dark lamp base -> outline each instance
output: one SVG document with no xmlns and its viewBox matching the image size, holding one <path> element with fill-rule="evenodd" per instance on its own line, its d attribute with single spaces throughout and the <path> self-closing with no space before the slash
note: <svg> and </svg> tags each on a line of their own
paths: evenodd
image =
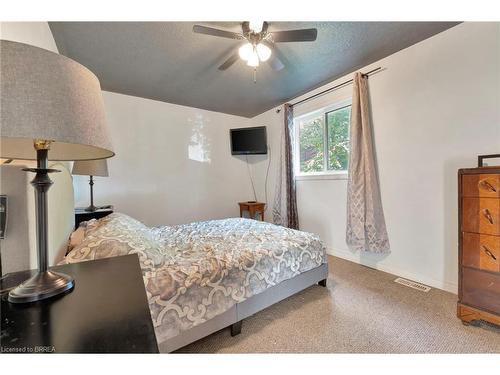
<svg viewBox="0 0 500 375">
<path fill-rule="evenodd" d="M 93 212 L 97 210 L 99 208 L 93 205 L 91 205 L 87 207 L 84 210 L 87 212 Z"/>
<path fill-rule="evenodd" d="M 12 303 L 24 303 L 33 302 L 52 297 L 69 290 L 74 287 L 74 282 L 73 278 L 67 275 L 53 271 L 47 271 L 43 272 L 40 272 L 22 283 L 14 289 L 9 292 L 8 301 Z"/>
</svg>

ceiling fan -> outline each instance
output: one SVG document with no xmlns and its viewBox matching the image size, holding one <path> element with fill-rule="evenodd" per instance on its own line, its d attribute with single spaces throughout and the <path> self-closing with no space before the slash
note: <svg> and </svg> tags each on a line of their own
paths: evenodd
<svg viewBox="0 0 500 375">
<path fill-rule="evenodd" d="M 315 28 L 280 31 L 268 31 L 268 22 L 250 21 L 242 22 L 242 32 L 238 33 L 199 25 L 193 25 L 193 32 L 213 36 L 245 41 L 247 42 L 241 46 L 222 64 L 217 68 L 220 70 L 226 70 L 236 62 L 240 58 L 246 62 L 248 66 L 253 67 L 255 71 L 261 62 L 267 61 L 273 70 L 278 71 L 284 68 L 284 65 L 275 52 L 276 47 L 275 43 L 292 42 L 298 42 L 315 41 L 317 37 L 317 29 Z"/>
</svg>

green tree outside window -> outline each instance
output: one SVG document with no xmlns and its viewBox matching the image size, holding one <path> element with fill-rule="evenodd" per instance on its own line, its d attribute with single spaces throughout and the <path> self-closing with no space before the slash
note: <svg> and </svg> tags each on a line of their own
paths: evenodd
<svg viewBox="0 0 500 375">
<path fill-rule="evenodd" d="M 351 105 L 315 116 L 304 121 L 299 120 L 298 128 L 300 173 L 309 173 L 331 171 L 340 171 L 347 170 L 349 150 L 349 133 L 350 115 Z M 325 149 L 327 150 L 326 166 L 324 155 Z M 325 148 L 325 137 L 327 143 Z"/>
<path fill-rule="evenodd" d="M 350 114 L 351 107 L 350 106 L 326 113 L 328 137 L 328 170 L 340 171 L 347 170 L 349 151 L 349 136 Z"/>
<path fill-rule="evenodd" d="M 300 170 L 302 172 L 321 172 L 324 168 L 324 117 L 320 116 L 306 122 L 300 122 L 299 126 Z"/>
</svg>

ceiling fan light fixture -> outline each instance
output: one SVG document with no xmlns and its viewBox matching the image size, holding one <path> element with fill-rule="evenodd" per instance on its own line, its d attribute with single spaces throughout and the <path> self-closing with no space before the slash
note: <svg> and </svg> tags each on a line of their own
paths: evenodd
<svg viewBox="0 0 500 375">
<path fill-rule="evenodd" d="M 255 33 L 259 33 L 262 31 L 263 25 L 263 21 L 259 20 L 252 20 L 254 21 L 249 21 L 249 29 Z"/>
<path fill-rule="evenodd" d="M 250 57 L 247 62 L 247 65 L 251 67 L 258 67 L 259 65 L 259 57 L 257 53 L 257 52 L 254 51 Z"/>
<path fill-rule="evenodd" d="M 243 60 L 248 61 L 254 52 L 254 49 L 252 44 L 251 43 L 247 43 L 240 47 L 238 52 L 241 59 Z"/>
<path fill-rule="evenodd" d="M 233 50 L 231 54 L 217 69 L 223 71 L 234 65 L 239 58 L 247 62 L 247 65 L 255 68 L 259 66 L 260 62 L 269 61 L 271 68 L 275 71 L 279 71 L 285 67 L 279 56 L 279 51 L 276 47 L 276 43 L 303 42 L 314 42 L 317 38 L 318 30 L 314 28 L 286 30 L 268 30 L 269 23 L 264 21 L 245 21 L 241 23 L 241 32 L 236 32 L 200 25 L 193 25 L 193 31 L 194 33 L 235 40 L 239 42 L 244 41 L 244 45 L 240 44 L 237 51 Z"/>
<path fill-rule="evenodd" d="M 270 48 L 264 44 L 263 43 L 259 43 L 256 47 L 256 51 L 258 55 L 259 60 L 263 62 L 267 61 L 271 56 L 272 52 Z"/>
</svg>

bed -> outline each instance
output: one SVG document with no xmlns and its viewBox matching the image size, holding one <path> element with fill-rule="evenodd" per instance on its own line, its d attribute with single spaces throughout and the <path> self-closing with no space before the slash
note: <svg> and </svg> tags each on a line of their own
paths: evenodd
<svg viewBox="0 0 500 375">
<path fill-rule="evenodd" d="M 171 352 L 225 327 L 231 326 L 231 332 L 234 336 L 240 332 L 243 319 L 314 284 L 325 285 L 328 273 L 325 246 L 316 235 L 250 219 L 236 218 L 206 221 L 174 226 L 150 227 L 124 214 L 114 213 L 104 218 L 87 222 L 73 233 L 70 250 L 61 263 L 71 263 L 136 253 L 139 258 L 151 314 L 159 347 L 161 352 Z"/>
</svg>

